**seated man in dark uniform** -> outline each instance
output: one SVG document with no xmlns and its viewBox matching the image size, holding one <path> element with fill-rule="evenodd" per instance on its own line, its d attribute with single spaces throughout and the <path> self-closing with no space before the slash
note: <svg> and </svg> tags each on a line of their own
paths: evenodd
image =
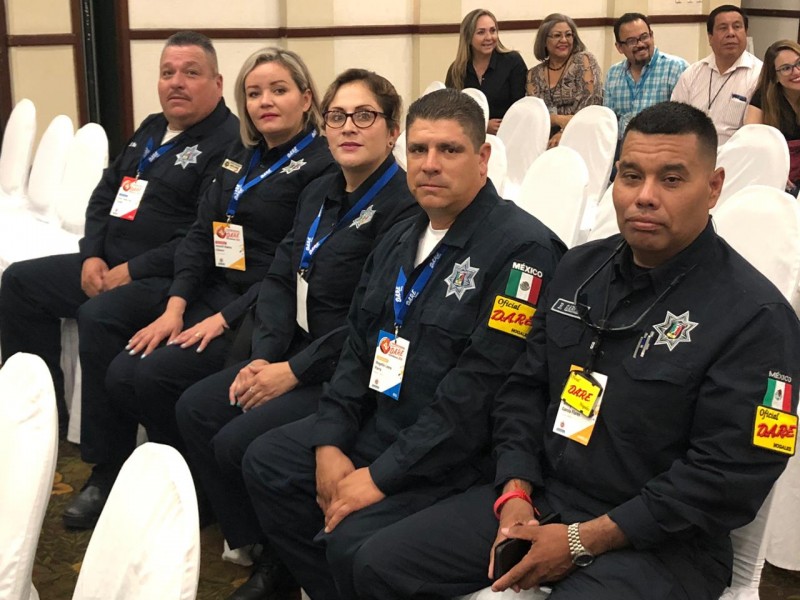
<svg viewBox="0 0 800 600">
<path fill-rule="evenodd" d="M 446 564 L 450 596 L 488 587 L 491 549 L 509 537 L 533 542 L 523 559 L 492 585 L 497 590 L 552 586 L 551 600 L 717 600 L 731 577 L 731 530 L 751 522 L 795 447 L 797 395 L 791 385 L 800 375 L 800 324 L 782 294 L 716 234 L 708 215 L 721 191 L 725 171 L 715 168 L 717 139 L 713 122 L 699 110 L 671 101 L 649 107 L 631 120 L 624 138 L 613 195 L 621 235 L 579 246 L 566 253 L 540 303 L 524 353 L 496 398 L 493 410 L 496 473 L 494 485 L 479 487 L 408 519 L 401 538 L 415 553 L 397 549 L 398 532 L 377 535 L 363 549 L 365 559 L 354 572 L 359 598 L 430 598 Z M 540 525 L 538 520 L 558 513 L 561 522 Z M 413 586 L 398 574 L 414 573 Z"/>
<path fill-rule="evenodd" d="M 332 381 L 322 396 L 317 414 L 262 435 L 248 447 L 242 470 L 263 531 L 303 588 L 315 599 L 355 597 L 351 569 L 361 547 L 373 535 L 437 501 L 491 478 L 489 409 L 493 395 L 522 351 L 542 286 L 549 280 L 564 249 L 557 237 L 534 217 L 499 197 L 487 175 L 490 147 L 485 141 L 485 124 L 478 104 L 465 95 L 449 88 L 424 96 L 411 105 L 407 119 L 408 186 L 426 214 L 395 226 L 369 257 L 351 305 L 348 336 Z"/>
<path fill-rule="evenodd" d="M 174 249 L 195 218 L 198 200 L 213 178 L 227 147 L 238 137 L 238 121 L 222 101 L 222 76 L 218 73 L 215 49 L 206 36 L 192 32 L 179 32 L 168 39 L 161 55 L 158 91 L 163 112 L 147 117 L 117 159 L 107 168 L 88 202 L 85 231 L 78 254 L 59 255 L 12 264 L 4 273 L 0 287 L 0 340 L 4 359 L 19 351 L 40 355 L 48 365 L 54 379 L 62 425 L 67 419 L 60 359 L 60 318 L 78 318 L 82 387 L 82 413 L 81 454 L 84 461 L 97 464 L 89 483 L 64 513 L 67 527 L 93 527 L 123 458 L 114 454 L 121 435 L 115 428 L 115 416 L 107 404 L 104 380 L 109 361 L 124 347 L 130 334 L 150 321 L 152 311 L 164 301 L 172 278 Z M 110 329 L 119 331 L 119 336 L 107 335 Z M 87 432 L 84 426 L 103 425 Z"/>
</svg>

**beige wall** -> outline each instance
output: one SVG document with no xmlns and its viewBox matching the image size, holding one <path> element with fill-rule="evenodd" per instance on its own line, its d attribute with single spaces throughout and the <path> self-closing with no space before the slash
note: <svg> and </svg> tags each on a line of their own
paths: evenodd
<svg viewBox="0 0 800 600">
<path fill-rule="evenodd" d="M 40 34 L 71 33 L 71 16 L 69 0 L 4 0 L 6 4 L 8 27 L 8 33 L 16 35 L 27 34 Z"/>
<path fill-rule="evenodd" d="M 798 40 L 798 31 L 800 27 L 800 19 L 792 18 L 758 17 L 750 17 L 749 35 L 753 37 L 754 43 L 754 52 L 758 57 L 763 59 L 765 51 L 773 42 L 783 39 Z M 800 0 L 744 0 L 742 5 L 746 10 L 754 8 L 761 9 L 800 10 Z"/>
</svg>

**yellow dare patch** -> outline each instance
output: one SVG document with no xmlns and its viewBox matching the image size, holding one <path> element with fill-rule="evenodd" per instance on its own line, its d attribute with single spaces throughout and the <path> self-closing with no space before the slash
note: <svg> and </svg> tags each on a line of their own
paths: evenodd
<svg viewBox="0 0 800 600">
<path fill-rule="evenodd" d="M 595 406 L 602 390 L 603 389 L 579 370 L 572 370 L 569 375 L 566 382 L 561 395 L 561 399 L 568 405 L 588 417 L 592 415 Z"/>
<path fill-rule="evenodd" d="M 766 406 L 761 405 L 756 408 L 753 433 L 753 445 L 790 456 L 795 455 L 798 423 L 797 415 L 774 409 Z"/>
<path fill-rule="evenodd" d="M 528 334 L 531 328 L 532 322 L 536 309 L 524 303 L 499 295 L 497 295 L 488 322 L 489 327 L 524 339 Z"/>
</svg>

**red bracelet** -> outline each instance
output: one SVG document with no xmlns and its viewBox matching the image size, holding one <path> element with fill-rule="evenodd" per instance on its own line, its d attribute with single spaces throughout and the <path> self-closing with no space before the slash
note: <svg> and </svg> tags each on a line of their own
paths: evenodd
<svg viewBox="0 0 800 600">
<path fill-rule="evenodd" d="M 533 503 L 531 498 L 523 489 L 515 489 L 500 496 L 494 503 L 494 513 L 497 518 L 500 519 L 500 512 L 507 501 L 515 498 L 519 498 L 525 501 L 533 507 Z"/>
</svg>

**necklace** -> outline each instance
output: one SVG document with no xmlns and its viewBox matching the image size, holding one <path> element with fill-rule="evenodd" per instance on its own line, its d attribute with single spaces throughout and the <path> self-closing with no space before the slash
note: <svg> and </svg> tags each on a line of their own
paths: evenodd
<svg viewBox="0 0 800 600">
<path fill-rule="evenodd" d="M 559 67 L 555 67 L 551 66 L 550 60 L 548 57 L 547 67 L 549 70 L 554 71 L 559 71 L 563 69 L 569 61 L 569 58 L 563 63 Z"/>
</svg>

